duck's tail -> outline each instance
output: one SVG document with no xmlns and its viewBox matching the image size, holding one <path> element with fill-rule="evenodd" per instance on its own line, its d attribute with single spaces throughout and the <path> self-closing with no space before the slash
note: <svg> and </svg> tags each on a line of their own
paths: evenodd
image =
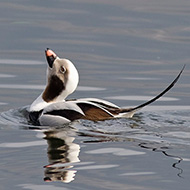
<svg viewBox="0 0 190 190">
<path fill-rule="evenodd" d="M 169 86 L 159 94 L 155 97 L 144 103 L 132 108 L 126 108 L 128 109 L 123 108 L 119 114 L 122 117 L 131 117 L 133 116 L 135 112 L 144 107 L 152 103 L 161 97 L 171 89 L 176 83 L 180 77 L 185 67 L 185 64 L 177 76 Z"/>
</svg>

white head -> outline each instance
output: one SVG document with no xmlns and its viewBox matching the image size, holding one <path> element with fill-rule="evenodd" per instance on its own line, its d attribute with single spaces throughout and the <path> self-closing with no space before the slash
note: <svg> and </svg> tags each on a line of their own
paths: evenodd
<svg viewBox="0 0 190 190">
<path fill-rule="evenodd" d="M 30 108 L 31 111 L 38 111 L 41 107 L 42 109 L 46 106 L 54 102 L 64 101 L 66 97 L 70 94 L 74 92 L 74 91 L 77 87 L 79 80 L 79 75 L 77 70 L 71 61 L 67 59 L 60 59 L 52 50 L 48 49 L 45 52 L 48 64 L 47 73 L 47 82 L 46 87 L 42 94 L 34 101 Z"/>
</svg>

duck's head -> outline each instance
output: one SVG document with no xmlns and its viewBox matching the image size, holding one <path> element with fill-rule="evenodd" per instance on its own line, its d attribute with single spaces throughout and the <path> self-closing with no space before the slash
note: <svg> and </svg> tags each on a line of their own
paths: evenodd
<svg viewBox="0 0 190 190">
<path fill-rule="evenodd" d="M 75 90 L 78 84 L 79 80 L 79 76 L 77 70 L 71 61 L 67 59 L 62 59 L 57 56 L 52 50 L 48 49 L 45 52 L 46 58 L 48 63 L 47 74 L 47 82 L 46 87 L 43 93 L 42 92 L 42 97 L 45 102 L 63 101 L 65 98 Z"/>
</svg>

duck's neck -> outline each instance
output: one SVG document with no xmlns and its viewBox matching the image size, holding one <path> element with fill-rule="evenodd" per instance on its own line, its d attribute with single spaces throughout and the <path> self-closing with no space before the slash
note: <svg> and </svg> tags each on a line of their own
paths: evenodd
<svg viewBox="0 0 190 190">
<path fill-rule="evenodd" d="M 48 82 L 44 91 L 42 94 L 42 97 L 45 102 L 50 102 L 58 100 L 56 99 L 64 100 L 67 96 L 68 95 L 66 91 L 66 87 L 64 83 L 55 75 L 53 75 L 48 81 Z"/>
<path fill-rule="evenodd" d="M 53 103 L 60 102 L 64 102 L 65 100 L 64 98 L 60 97 L 58 97 L 52 101 L 50 101 L 48 102 L 43 99 L 43 92 L 31 105 L 29 111 L 32 112 L 43 110 L 44 108 L 52 104 Z"/>
<path fill-rule="evenodd" d="M 43 109 L 44 109 L 44 107 L 48 106 L 50 103 L 44 101 L 42 97 L 42 93 L 31 105 L 29 111 L 32 112 L 39 111 Z"/>
</svg>

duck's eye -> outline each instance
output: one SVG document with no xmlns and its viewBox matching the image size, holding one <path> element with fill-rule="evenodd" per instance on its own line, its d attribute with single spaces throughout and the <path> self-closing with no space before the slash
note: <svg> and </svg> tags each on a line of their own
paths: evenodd
<svg viewBox="0 0 190 190">
<path fill-rule="evenodd" d="M 65 73 L 66 71 L 66 69 L 63 65 L 62 67 L 61 65 L 60 70 L 61 73 Z"/>
</svg>

